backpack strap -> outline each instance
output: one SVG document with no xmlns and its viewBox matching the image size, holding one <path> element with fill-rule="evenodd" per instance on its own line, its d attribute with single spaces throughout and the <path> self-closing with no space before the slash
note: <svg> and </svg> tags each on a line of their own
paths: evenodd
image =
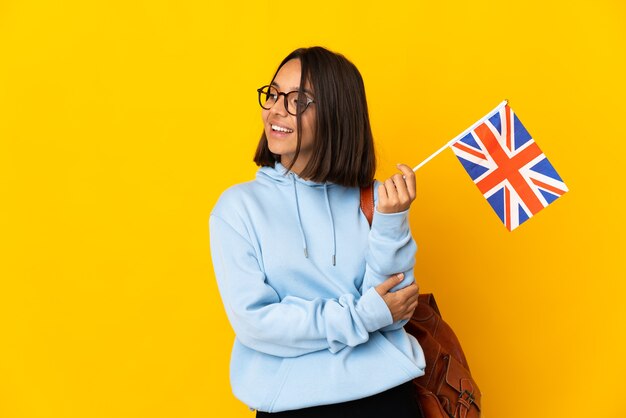
<svg viewBox="0 0 626 418">
<path fill-rule="evenodd" d="M 360 207 L 362 211 L 367 219 L 371 228 L 375 207 L 374 202 L 373 183 L 368 186 L 360 188 Z"/>
</svg>

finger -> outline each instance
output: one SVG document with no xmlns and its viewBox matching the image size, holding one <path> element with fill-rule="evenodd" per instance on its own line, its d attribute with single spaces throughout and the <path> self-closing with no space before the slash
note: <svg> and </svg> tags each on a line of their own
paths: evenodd
<svg viewBox="0 0 626 418">
<path fill-rule="evenodd" d="M 402 320 L 410 320 L 412 317 L 414 312 L 415 311 L 407 308 L 402 314 L 400 318 Z"/>
<path fill-rule="evenodd" d="M 415 174 L 413 170 L 408 166 L 404 164 L 398 164 L 397 166 L 399 170 L 403 173 L 407 186 L 408 191 L 412 201 L 414 200 L 416 195 L 416 185 Z"/>
<path fill-rule="evenodd" d="M 417 303 L 415 302 L 412 303 L 407 305 L 405 312 L 409 314 L 409 315 L 413 315 L 412 314 L 416 308 L 417 307 Z"/>
<path fill-rule="evenodd" d="M 398 195 L 395 184 L 392 179 L 387 179 L 384 184 L 387 194 L 389 201 L 389 202 L 394 204 L 396 203 L 398 199 Z"/>
<path fill-rule="evenodd" d="M 389 292 L 392 288 L 398 284 L 404 279 L 404 275 L 403 273 L 399 273 L 390 277 L 376 287 L 377 292 L 381 295 L 383 295 Z"/>
<path fill-rule="evenodd" d="M 409 285 L 399 290 L 397 293 L 401 294 L 403 297 L 408 298 L 408 297 L 418 295 L 419 288 L 415 282 L 414 282 Z"/>
<path fill-rule="evenodd" d="M 393 181 L 396 188 L 397 192 L 400 202 L 406 203 L 410 202 L 409 192 L 407 187 L 407 183 L 401 174 L 397 174 L 391 177 Z"/>
<path fill-rule="evenodd" d="M 411 294 L 407 299 L 407 303 L 412 303 L 417 300 L 418 300 L 419 294 L 418 292 Z"/>
<path fill-rule="evenodd" d="M 403 306 L 408 306 L 416 302 L 418 298 L 418 294 L 404 294 L 402 298 L 402 302 Z"/>
<path fill-rule="evenodd" d="M 380 203 L 385 202 L 389 199 L 388 198 L 387 190 L 384 184 L 380 184 L 382 185 L 378 186 L 378 195 Z"/>
</svg>

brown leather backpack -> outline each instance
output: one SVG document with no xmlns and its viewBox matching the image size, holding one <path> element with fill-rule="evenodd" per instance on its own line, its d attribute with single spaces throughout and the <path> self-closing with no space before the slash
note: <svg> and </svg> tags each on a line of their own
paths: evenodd
<svg viewBox="0 0 626 418">
<path fill-rule="evenodd" d="M 417 307 L 412 317 L 405 326 L 405 330 L 417 339 L 424 352 L 426 363 L 425 375 L 417 378 L 413 381 L 422 411 L 422 415 L 426 418 L 480 418 L 481 393 L 470 372 L 468 364 L 459 341 L 451 327 L 442 319 L 433 294 L 420 294 Z M 371 226 L 374 210 L 373 187 L 361 188 L 361 208 Z"/>
</svg>

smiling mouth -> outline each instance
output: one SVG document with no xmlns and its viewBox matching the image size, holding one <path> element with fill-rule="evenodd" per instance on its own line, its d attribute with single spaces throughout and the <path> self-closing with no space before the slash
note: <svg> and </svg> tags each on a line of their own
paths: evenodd
<svg viewBox="0 0 626 418">
<path fill-rule="evenodd" d="M 288 128 L 273 124 L 271 126 L 272 131 L 276 132 L 287 133 L 292 133 L 293 131 L 293 130 Z"/>
</svg>

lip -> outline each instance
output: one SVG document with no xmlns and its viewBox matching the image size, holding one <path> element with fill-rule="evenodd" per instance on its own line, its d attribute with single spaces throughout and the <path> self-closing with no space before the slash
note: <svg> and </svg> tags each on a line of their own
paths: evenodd
<svg viewBox="0 0 626 418">
<path fill-rule="evenodd" d="M 273 122 L 268 122 L 268 130 L 271 136 L 273 136 L 279 138 L 283 138 L 295 133 L 295 129 L 292 128 L 279 123 Z M 280 126 L 280 127 L 292 130 L 292 132 L 288 132 L 276 131 L 272 129 L 272 125 Z"/>
</svg>

